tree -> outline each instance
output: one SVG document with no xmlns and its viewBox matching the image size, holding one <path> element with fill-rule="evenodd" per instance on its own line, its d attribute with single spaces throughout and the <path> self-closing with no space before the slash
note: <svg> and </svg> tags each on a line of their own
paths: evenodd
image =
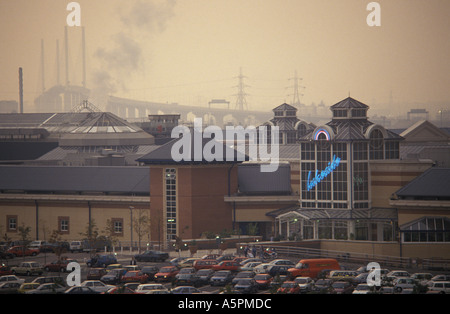
<svg viewBox="0 0 450 314">
<path fill-rule="evenodd" d="M 137 234 L 138 238 L 139 254 L 141 251 L 141 241 L 144 236 L 150 234 L 150 218 L 148 212 L 148 210 L 144 209 L 138 209 L 137 215 L 138 216 L 133 219 L 132 223 L 133 231 Z"/>
<path fill-rule="evenodd" d="M 87 225 L 85 233 L 80 233 L 80 235 L 87 239 L 89 246 L 90 252 L 91 252 L 94 250 L 95 253 L 94 245 L 97 240 L 99 236 L 99 233 L 98 228 L 95 222 L 96 221 L 92 219 L 88 225 Z"/>
<path fill-rule="evenodd" d="M 30 237 L 31 227 L 30 227 L 23 224 L 22 225 L 18 227 L 19 236 L 22 244 L 23 256 L 24 260 L 25 258 L 25 250 L 29 245 L 31 241 Z"/>
</svg>

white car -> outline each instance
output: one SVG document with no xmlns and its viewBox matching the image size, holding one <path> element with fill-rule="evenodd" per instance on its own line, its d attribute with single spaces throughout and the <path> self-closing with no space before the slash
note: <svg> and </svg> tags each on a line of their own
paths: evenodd
<svg viewBox="0 0 450 314">
<path fill-rule="evenodd" d="M 110 289 L 116 287 L 112 285 L 108 285 L 99 280 L 87 280 L 83 282 L 82 281 L 81 286 L 88 287 L 97 292 L 105 292 Z"/>
<path fill-rule="evenodd" d="M 314 281 L 309 277 L 296 277 L 294 280 L 295 284 L 296 282 L 300 288 L 300 290 L 302 293 L 311 291 L 313 289 Z"/>
<path fill-rule="evenodd" d="M 255 267 L 254 266 L 254 271 L 256 274 L 263 273 L 268 273 L 268 272 L 272 266 L 274 266 L 273 264 L 267 263 L 263 263 L 259 265 Z"/>
<path fill-rule="evenodd" d="M 368 284 L 362 283 L 360 284 L 358 284 L 355 289 L 352 293 L 353 294 L 367 294 L 371 292 L 371 288 Z"/>
<path fill-rule="evenodd" d="M 54 283 L 46 283 L 39 286 L 35 289 L 30 290 L 25 292 L 27 294 L 44 294 L 63 293 L 66 289 L 66 288 L 58 284 Z"/>
<path fill-rule="evenodd" d="M 159 290 L 168 291 L 167 287 L 166 289 L 162 284 L 141 284 L 136 288 L 135 292 L 138 293 L 144 294 L 150 291 Z"/>
<path fill-rule="evenodd" d="M 290 266 L 290 264 L 293 268 L 295 265 L 295 263 L 289 260 L 283 259 L 277 259 L 270 261 L 269 264 L 274 265 L 286 265 Z"/>
<path fill-rule="evenodd" d="M 5 275 L 0 277 L 0 284 L 3 283 L 8 282 L 12 283 L 12 282 L 21 284 L 25 282 L 25 279 L 22 279 L 14 275 Z"/>
<path fill-rule="evenodd" d="M 412 278 L 407 278 L 401 277 L 394 280 L 394 288 L 396 292 L 401 292 L 406 289 L 413 289 L 416 285 L 416 283 L 414 279 Z"/>
<path fill-rule="evenodd" d="M 450 281 L 432 281 L 434 282 L 430 282 L 428 286 L 428 291 L 433 292 L 438 292 L 443 294 L 450 293 Z"/>
</svg>

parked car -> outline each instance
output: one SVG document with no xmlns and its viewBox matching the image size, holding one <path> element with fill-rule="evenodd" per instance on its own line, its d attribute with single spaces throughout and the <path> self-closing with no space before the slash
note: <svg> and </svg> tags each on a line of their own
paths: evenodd
<svg viewBox="0 0 450 314">
<path fill-rule="evenodd" d="M 390 272 L 385 276 L 388 278 L 392 280 L 402 277 L 403 278 L 409 278 L 411 276 L 407 271 L 401 270 L 395 270 Z"/>
<path fill-rule="evenodd" d="M 140 294 L 144 294 L 150 291 L 158 290 L 167 291 L 168 293 L 168 289 L 166 288 L 161 284 L 157 284 L 153 283 L 154 284 L 141 284 L 136 288 L 135 292 Z"/>
<path fill-rule="evenodd" d="M 182 286 L 172 289 L 171 292 L 173 294 L 197 294 L 202 293 L 202 291 L 195 287 L 189 286 Z"/>
<path fill-rule="evenodd" d="M 22 262 L 19 266 L 13 267 L 11 269 L 12 273 L 15 274 L 21 275 L 25 275 L 29 276 L 34 274 L 38 275 L 42 275 L 43 271 L 43 270 L 42 266 L 38 263 L 33 261 L 29 261 L 25 262 Z"/>
<path fill-rule="evenodd" d="M 258 290 L 258 286 L 255 280 L 256 279 L 250 278 L 241 278 L 243 279 L 239 279 L 239 280 L 234 286 L 235 291 L 241 293 L 256 293 Z"/>
<path fill-rule="evenodd" d="M 81 241 L 71 241 L 69 245 L 69 248 L 70 252 L 74 253 L 75 252 L 83 252 L 83 242 Z"/>
<path fill-rule="evenodd" d="M 294 267 L 295 265 L 295 263 L 289 260 L 285 259 L 276 259 L 271 261 L 270 260 L 269 264 L 274 265 L 287 265 L 291 267 Z"/>
<path fill-rule="evenodd" d="M 336 281 L 332 284 L 331 289 L 331 293 L 334 294 L 351 294 L 353 291 L 354 290 L 353 286 L 349 281 L 345 281 L 341 280 L 342 281 Z"/>
<path fill-rule="evenodd" d="M 25 279 L 20 278 L 15 275 L 5 275 L 0 277 L 0 283 L 11 282 L 16 282 L 21 284 L 25 282 Z"/>
<path fill-rule="evenodd" d="M 241 271 L 254 271 L 254 268 L 262 263 L 263 262 L 249 262 L 245 263 L 242 267 L 241 265 Z M 241 264 L 242 266 L 242 263 Z"/>
<path fill-rule="evenodd" d="M 16 257 L 29 256 L 35 256 L 39 254 L 40 252 L 38 248 L 32 248 L 21 246 L 13 246 L 7 250 L 7 253 L 11 253 L 12 254 Z"/>
<path fill-rule="evenodd" d="M 180 269 L 178 273 L 175 276 L 175 278 L 178 278 L 180 275 L 185 274 L 192 274 L 196 272 L 196 270 L 192 267 L 187 267 Z"/>
<path fill-rule="evenodd" d="M 235 276 L 232 281 L 232 284 L 236 284 L 239 280 L 246 278 L 253 278 L 255 275 L 256 274 L 252 271 L 239 271 Z"/>
<path fill-rule="evenodd" d="M 218 270 L 220 271 L 216 271 L 210 279 L 210 285 L 213 286 L 223 286 L 231 282 L 233 278 L 233 275 L 231 271 L 229 270 Z"/>
<path fill-rule="evenodd" d="M 202 279 L 195 273 L 186 273 L 182 274 L 178 273 L 175 281 L 175 285 L 178 286 L 189 286 L 200 287 L 203 283 Z"/>
<path fill-rule="evenodd" d="M 347 270 L 334 270 L 332 271 L 331 271 L 328 277 L 328 278 L 333 280 L 334 281 L 343 281 L 343 280 L 351 282 L 353 284 L 355 281 L 357 276 L 359 275 L 357 271 Z"/>
<path fill-rule="evenodd" d="M 274 277 L 278 275 L 288 275 L 289 273 L 289 269 L 292 267 L 289 265 L 273 265 L 269 268 L 268 269 L 268 274 Z"/>
<path fill-rule="evenodd" d="M 167 282 L 175 279 L 176 274 L 178 274 L 179 270 L 177 267 L 173 266 L 165 266 L 161 268 L 160 268 L 159 272 L 155 274 L 155 276 L 154 277 L 156 282 L 162 282 L 160 281 Z"/>
<path fill-rule="evenodd" d="M 241 265 L 240 264 L 240 263 L 230 260 L 226 260 L 221 262 L 220 262 L 212 267 L 215 271 L 222 270 L 226 270 L 235 271 L 233 272 L 239 271 Z"/>
<path fill-rule="evenodd" d="M 323 293 L 328 292 L 331 288 L 331 286 L 333 282 L 331 279 L 318 279 L 314 284 L 313 291 Z"/>
<path fill-rule="evenodd" d="M 200 269 L 202 270 L 198 270 L 196 274 L 199 278 L 201 283 L 203 284 L 207 284 L 209 283 L 211 278 L 215 272 L 211 269 Z"/>
<path fill-rule="evenodd" d="M 235 255 L 229 254 L 225 254 L 227 255 L 223 255 L 216 258 L 216 259 L 219 263 L 223 261 L 231 261 L 235 259 L 236 257 Z"/>
<path fill-rule="evenodd" d="M 154 280 L 154 277 L 157 272 L 158 274 L 159 268 L 156 266 L 145 266 L 140 270 L 144 273 L 147 274 L 149 280 Z"/>
<path fill-rule="evenodd" d="M 314 282 L 311 277 L 296 277 L 293 281 L 298 285 L 301 293 L 305 293 L 309 292 L 313 290 Z"/>
<path fill-rule="evenodd" d="M 45 277 L 38 277 L 36 278 L 31 282 L 36 283 L 42 284 L 51 283 L 55 283 L 65 287 L 67 286 L 65 279 L 65 278 L 58 276 L 47 276 Z"/>
<path fill-rule="evenodd" d="M 193 266 L 196 270 L 212 268 L 219 263 L 214 259 L 200 259 L 195 261 L 194 260 Z"/>
<path fill-rule="evenodd" d="M 199 258 L 187 258 L 183 260 L 177 263 L 179 264 L 177 265 L 179 268 L 192 267 L 195 261 L 199 260 Z"/>
<path fill-rule="evenodd" d="M 428 286 L 428 291 L 432 293 L 434 292 L 442 294 L 446 294 L 450 293 L 450 281 L 433 281 L 435 282 L 430 282 Z"/>
<path fill-rule="evenodd" d="M 106 268 L 108 265 L 117 263 L 117 260 L 115 256 L 111 254 L 107 254 L 109 255 L 96 255 L 87 261 L 87 263 L 86 263 L 88 267 L 101 267 Z"/>
<path fill-rule="evenodd" d="M 394 288 L 397 293 L 401 292 L 405 289 L 414 289 L 414 288 L 416 285 L 415 279 L 403 277 L 398 277 L 400 278 L 396 278 L 393 283 L 394 284 Z"/>
<path fill-rule="evenodd" d="M 72 286 L 63 293 L 66 294 L 100 294 L 98 293 L 100 292 L 96 291 L 90 287 L 86 286 Z"/>
<path fill-rule="evenodd" d="M 88 287 L 95 291 L 100 293 L 109 290 L 109 289 L 115 287 L 112 285 L 108 285 L 104 283 L 99 280 L 85 280 L 87 281 L 83 281 L 81 284 L 82 287 Z"/>
<path fill-rule="evenodd" d="M 144 252 L 143 253 L 134 255 L 134 259 L 138 262 L 164 262 L 169 258 L 169 254 L 164 252 L 149 250 L 148 250 Z"/>
<path fill-rule="evenodd" d="M 41 285 L 40 283 L 34 282 L 29 282 L 27 283 L 22 283 L 19 289 L 18 290 L 19 293 L 26 293 L 28 291 L 35 289 Z"/>
<path fill-rule="evenodd" d="M 124 274 L 120 280 L 121 283 L 133 282 L 137 282 L 144 283 L 148 282 L 148 275 L 147 275 L 139 270 L 135 270 L 131 271 L 128 271 Z"/>
<path fill-rule="evenodd" d="M 272 265 L 268 263 L 261 263 L 261 264 L 255 267 L 254 266 L 254 271 L 256 274 L 263 273 L 267 273 L 268 271 L 273 265 Z"/>
<path fill-rule="evenodd" d="M 43 284 L 42 284 L 35 289 L 24 292 L 27 294 L 52 294 L 63 293 L 66 289 L 67 288 L 56 283 L 45 283 Z"/>
<path fill-rule="evenodd" d="M 273 277 L 266 273 L 261 273 L 263 274 L 256 274 L 254 278 L 257 284 L 259 289 L 265 289 L 269 287 L 273 279 Z"/>
<path fill-rule="evenodd" d="M 92 268 L 88 269 L 87 274 L 87 280 L 100 280 L 107 272 L 105 268 L 100 268 L 96 267 L 98 268 Z"/>
<path fill-rule="evenodd" d="M 20 283 L 16 282 L 5 282 L 0 284 L 0 294 L 12 294 L 19 293 L 18 291 L 21 285 Z"/>
<path fill-rule="evenodd" d="M 48 264 L 44 265 L 44 270 L 48 272 L 66 272 L 67 270 L 67 265 L 72 262 L 76 262 L 76 260 L 62 259 L 64 260 L 56 260 Z"/>
<path fill-rule="evenodd" d="M 300 293 L 300 288 L 298 284 L 293 281 L 285 281 L 285 282 L 281 284 L 281 286 L 277 289 L 277 293 L 280 294 L 296 294 Z"/>
<path fill-rule="evenodd" d="M 353 291 L 352 294 L 370 294 L 372 291 L 372 287 L 370 286 L 366 283 L 361 283 L 357 285 Z"/>
<path fill-rule="evenodd" d="M 427 285 L 427 284 L 431 279 L 434 276 L 430 273 L 415 273 L 411 275 L 411 279 L 412 277 L 416 282 L 417 283 L 423 285 Z"/>
<path fill-rule="evenodd" d="M 124 276 L 127 272 L 128 271 L 124 268 L 115 268 L 106 273 L 98 279 L 106 284 L 113 285 L 115 285 L 121 282 L 122 276 Z"/>
</svg>

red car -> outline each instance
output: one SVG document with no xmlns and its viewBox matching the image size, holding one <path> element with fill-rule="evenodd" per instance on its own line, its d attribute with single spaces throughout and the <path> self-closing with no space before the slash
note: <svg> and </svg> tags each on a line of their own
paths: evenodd
<svg viewBox="0 0 450 314">
<path fill-rule="evenodd" d="M 257 274 L 254 278 L 257 284 L 259 289 L 265 289 L 269 287 L 273 279 L 273 277 L 268 274 L 264 273 L 260 274 Z"/>
<path fill-rule="evenodd" d="M 218 262 L 214 259 L 215 260 L 209 259 L 199 259 L 201 260 L 196 260 L 193 264 L 193 268 L 196 270 L 205 269 L 209 269 L 215 267 L 213 266 L 218 264 Z"/>
<path fill-rule="evenodd" d="M 300 293 L 300 287 L 296 282 L 292 281 L 285 281 L 277 291 L 277 293 L 286 294 L 296 294 Z"/>
<path fill-rule="evenodd" d="M 219 270 L 223 270 L 238 271 L 240 268 L 241 267 L 240 263 L 239 263 L 235 261 L 231 261 L 225 260 L 227 261 L 223 261 L 218 264 L 213 266 L 213 270 L 217 271 Z"/>
<path fill-rule="evenodd" d="M 9 253 L 11 253 L 15 255 L 16 257 L 21 256 L 35 256 L 40 253 L 39 249 L 25 248 L 22 246 L 13 246 L 6 251 Z"/>
<path fill-rule="evenodd" d="M 132 282 L 134 282 L 147 283 L 149 279 L 149 276 L 141 271 L 139 270 L 134 270 L 124 273 L 126 274 L 122 276 L 120 281 L 123 283 Z"/>
<path fill-rule="evenodd" d="M 44 265 L 44 270 L 48 272 L 66 272 L 67 270 L 67 265 L 71 262 L 77 262 L 74 260 L 56 260 L 49 264 Z"/>
<path fill-rule="evenodd" d="M 164 266 L 155 274 L 154 278 L 156 282 L 167 281 L 165 282 L 175 279 L 175 276 L 178 274 L 179 270 L 176 266 Z"/>
</svg>

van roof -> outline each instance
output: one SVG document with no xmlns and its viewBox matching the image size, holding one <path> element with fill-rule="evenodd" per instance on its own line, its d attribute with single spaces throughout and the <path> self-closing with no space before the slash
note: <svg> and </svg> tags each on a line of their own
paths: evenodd
<svg viewBox="0 0 450 314">
<path fill-rule="evenodd" d="M 322 262 L 326 261 L 337 262 L 337 260 L 336 259 L 326 258 L 317 258 L 315 259 L 301 259 L 299 262 L 303 263 L 308 262 Z"/>
</svg>

